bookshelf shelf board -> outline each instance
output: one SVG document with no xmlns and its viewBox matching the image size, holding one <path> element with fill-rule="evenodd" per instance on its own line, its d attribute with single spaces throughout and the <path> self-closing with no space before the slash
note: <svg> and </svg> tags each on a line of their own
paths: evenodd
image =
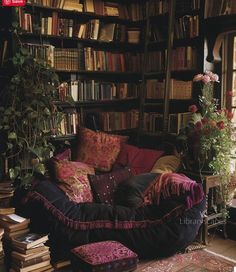
<svg viewBox="0 0 236 272">
<path fill-rule="evenodd" d="M 221 26 L 223 27 L 228 25 L 233 26 L 234 26 L 236 18 L 236 14 L 228 14 L 226 15 L 222 15 L 213 17 L 209 17 L 205 19 L 204 18 L 203 25 L 204 27 L 208 27 L 210 28 L 214 26 L 213 30 L 217 31 L 217 26 Z M 218 31 L 220 31 L 219 29 Z"/>
<path fill-rule="evenodd" d="M 64 108 L 75 108 L 76 106 L 76 102 L 69 102 L 56 100 L 55 102 L 54 100 L 54 104 L 57 106 Z"/>
<path fill-rule="evenodd" d="M 151 50 L 152 50 L 152 49 L 156 51 L 158 50 L 162 50 L 166 49 L 167 43 L 167 41 L 150 41 L 152 42 L 148 42 L 147 45 L 148 49 Z"/>
<path fill-rule="evenodd" d="M 108 47 L 109 45 L 109 49 L 121 49 L 122 47 L 122 51 L 134 50 L 138 50 L 142 49 L 143 45 L 143 42 L 137 43 L 139 44 L 134 43 L 122 42 L 113 42 L 115 41 L 107 42 L 98 40 L 90 39 L 85 39 L 74 37 L 70 37 L 55 35 L 49 35 L 33 33 L 29 33 L 25 32 L 26 33 L 22 33 L 21 36 L 22 37 L 28 38 L 29 37 L 39 39 L 41 40 L 43 38 L 54 40 L 62 40 L 75 41 L 88 45 L 99 46 L 104 47 L 104 46 Z"/>
<path fill-rule="evenodd" d="M 58 135 L 49 137 L 52 139 L 50 140 L 57 141 L 61 141 L 72 140 L 76 139 L 76 134 L 72 134 L 68 135 Z"/>
<path fill-rule="evenodd" d="M 121 72 L 103 71 L 95 71 L 77 70 L 56 70 L 57 73 L 72 73 L 84 75 L 99 76 L 110 76 L 127 77 L 132 77 L 133 81 L 135 79 L 140 79 L 141 77 L 141 71 L 140 73 L 136 72 Z"/>
<path fill-rule="evenodd" d="M 120 103 L 134 103 L 139 101 L 137 100 L 139 99 L 131 97 L 133 98 L 118 99 L 114 99 L 98 100 L 93 100 L 79 101 L 75 101 L 71 103 L 69 102 L 59 101 L 55 101 L 54 104 L 60 107 L 65 108 L 72 108 L 81 107 L 86 106 L 84 107 L 91 106 L 95 106 L 93 105 L 100 106 L 113 104 Z"/>
<path fill-rule="evenodd" d="M 198 36 L 199 37 L 189 38 L 179 39 L 175 39 L 173 45 L 175 46 L 173 47 L 187 46 L 191 46 L 196 45 L 196 46 L 201 42 L 201 38 Z"/>
<path fill-rule="evenodd" d="M 160 99 L 160 101 L 154 101 L 156 102 L 152 101 L 148 100 L 148 102 L 146 99 L 146 102 L 144 104 L 145 107 L 150 106 L 163 106 L 163 99 Z"/>
<path fill-rule="evenodd" d="M 187 78 L 190 80 L 192 80 L 193 76 L 198 73 L 200 72 L 196 69 L 184 69 L 182 70 L 172 70 L 171 72 L 171 76 L 176 77 L 180 76 L 180 77 L 184 79 L 184 78 L 188 79 Z"/>
<path fill-rule="evenodd" d="M 76 102 L 76 105 L 83 106 L 87 106 L 91 105 L 92 106 L 96 105 L 100 105 L 102 106 L 107 104 L 110 105 L 111 103 L 114 104 L 119 103 L 123 103 L 136 102 L 138 101 L 137 98 L 128 98 L 124 99 L 118 99 L 106 100 L 102 100 L 86 101 L 80 101 Z"/>
<path fill-rule="evenodd" d="M 140 26 L 143 24 L 143 20 L 139 21 L 134 21 L 126 19 L 122 19 L 117 16 L 98 15 L 98 14 L 90 12 L 86 12 L 73 10 L 68 10 L 54 7 L 38 5 L 36 4 L 26 4 L 25 8 L 39 9 L 44 10 L 48 10 L 57 11 L 61 13 L 62 14 L 69 14 L 72 16 L 79 16 L 79 18 L 84 19 L 90 20 L 91 19 L 100 19 L 109 22 L 117 23 L 134 26 Z"/>
<path fill-rule="evenodd" d="M 156 72 L 148 72 L 144 73 L 144 76 L 146 79 L 158 77 L 156 78 L 164 78 L 165 76 L 165 75 L 164 71 L 160 71 Z"/>
</svg>

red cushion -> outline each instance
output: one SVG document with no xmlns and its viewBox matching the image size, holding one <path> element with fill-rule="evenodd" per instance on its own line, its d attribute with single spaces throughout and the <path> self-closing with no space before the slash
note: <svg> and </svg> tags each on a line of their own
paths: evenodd
<svg viewBox="0 0 236 272">
<path fill-rule="evenodd" d="M 137 268 L 138 257 L 137 254 L 132 251 L 120 243 L 116 241 L 103 241 L 101 242 L 92 243 L 80 246 L 76 248 L 72 249 L 72 262 L 73 268 L 77 269 L 72 271 L 78 271 L 79 267 L 83 272 L 91 271 L 95 272 L 99 271 L 114 272 L 131 271 Z"/>
<path fill-rule="evenodd" d="M 78 147 L 77 152 L 77 160 L 93 166 L 96 169 L 102 171 L 110 171 L 120 151 L 121 143 L 127 140 L 127 137 L 125 136 L 114 135 L 102 132 L 96 132 L 86 128 L 80 128 L 78 133 L 79 137 Z"/>
<path fill-rule="evenodd" d="M 126 144 L 122 144 L 120 153 L 115 163 L 114 168 L 123 167 L 128 166 L 126 167 L 130 167 L 132 172 L 136 175 L 138 174 L 150 172 L 153 166 L 157 160 L 158 159 L 164 154 L 164 150 L 154 150 L 150 149 L 138 148 L 138 147 Z"/>
</svg>

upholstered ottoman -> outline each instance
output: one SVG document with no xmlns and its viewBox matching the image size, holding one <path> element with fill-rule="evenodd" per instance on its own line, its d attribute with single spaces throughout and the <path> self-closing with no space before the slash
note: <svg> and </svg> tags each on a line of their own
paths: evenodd
<svg viewBox="0 0 236 272">
<path fill-rule="evenodd" d="M 71 260 L 72 264 L 73 272 L 97 272 L 101 271 L 106 272 L 123 272 L 132 271 L 137 268 L 138 258 L 137 254 L 132 251 L 120 243 L 115 241 L 103 241 L 101 242 L 91 243 L 77 247 L 71 250 L 72 254 Z"/>
</svg>

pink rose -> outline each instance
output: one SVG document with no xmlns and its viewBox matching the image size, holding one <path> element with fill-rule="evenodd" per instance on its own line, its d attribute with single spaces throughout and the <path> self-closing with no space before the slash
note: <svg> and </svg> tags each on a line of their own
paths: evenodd
<svg viewBox="0 0 236 272">
<path fill-rule="evenodd" d="M 195 82 L 200 81 L 201 81 L 203 77 L 203 74 L 198 74 L 194 76 L 193 81 L 197 81 Z"/>
<path fill-rule="evenodd" d="M 205 84 L 209 83 L 211 80 L 210 76 L 206 75 L 205 74 L 202 78 L 202 82 Z"/>
<path fill-rule="evenodd" d="M 205 73 L 205 75 L 207 75 L 211 77 L 213 74 L 214 73 L 208 70 L 206 70 Z"/>
<path fill-rule="evenodd" d="M 189 106 L 188 110 L 193 113 L 197 112 L 198 109 L 196 105 L 192 105 L 190 106 Z"/>
<path fill-rule="evenodd" d="M 202 128 L 202 123 L 203 122 L 199 121 L 195 124 L 195 126 L 197 130 L 201 130 Z"/>
<path fill-rule="evenodd" d="M 201 119 L 202 124 L 204 125 L 208 123 L 208 118 L 205 117 Z"/>
<path fill-rule="evenodd" d="M 223 121 L 219 121 L 218 123 L 217 121 L 217 127 L 221 130 L 225 128 L 225 125 Z"/>
<path fill-rule="evenodd" d="M 219 76 L 216 74 L 212 74 L 210 77 L 211 81 L 214 82 L 219 82 Z"/>
</svg>

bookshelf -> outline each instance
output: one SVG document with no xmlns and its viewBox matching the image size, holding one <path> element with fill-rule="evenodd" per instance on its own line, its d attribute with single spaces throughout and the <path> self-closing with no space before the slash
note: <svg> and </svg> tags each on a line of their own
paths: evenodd
<svg viewBox="0 0 236 272">
<path fill-rule="evenodd" d="M 144 18 L 143 11 L 143 1 L 138 0 L 129 2 L 119 1 L 86 0 L 82 1 L 64 0 L 57 1 L 29 0 L 25 7 L 16 8 L 16 18 L 21 30 L 20 37 L 21 42 L 31 53 L 37 59 L 52 67 L 59 76 L 61 84 L 55 91 L 55 104 L 63 113 L 61 126 L 52 137 L 60 139 L 71 137 L 76 133 L 76 128 L 81 125 L 86 125 L 86 114 L 95 115 L 98 119 L 100 129 L 111 132 L 128 132 L 138 128 L 139 110 L 139 100 L 141 89 L 142 74 Z"/>
<path fill-rule="evenodd" d="M 202 27 L 203 17 L 203 1 L 197 1 L 193 0 L 189 1 L 170 1 L 148 0 L 146 7 L 147 20 L 144 59 L 145 65 L 142 102 L 141 109 L 143 116 L 141 123 L 141 133 L 156 136 L 170 134 L 176 135 L 182 127 L 186 126 L 189 119 L 188 107 L 192 104 L 195 96 L 193 89 L 192 79 L 195 74 L 202 72 L 203 68 L 204 42 Z"/>
<path fill-rule="evenodd" d="M 128 133 L 133 130 L 143 134 L 159 135 L 179 130 L 171 129 L 178 124 L 182 124 L 182 120 L 194 98 L 192 80 L 195 73 L 202 72 L 203 40 L 202 22 L 204 15 L 203 0 L 180 1 L 156 0 L 109 1 L 95 0 L 91 1 L 87 0 L 76 2 L 72 0 L 49 1 L 39 0 L 29 0 L 24 8 L 16 8 L 15 15 L 21 29 L 20 40 L 34 56 L 52 67 L 59 76 L 62 88 L 55 89 L 55 105 L 61 109 L 64 114 L 61 127 L 54 137 L 61 139 L 73 136 L 78 125 L 86 125 L 86 116 L 94 114 L 99 124 L 99 129 L 111 132 L 123 131 Z M 176 120 L 176 124 L 171 125 L 169 120 Z M 71 96 L 75 102 L 71 104 Z"/>
</svg>

